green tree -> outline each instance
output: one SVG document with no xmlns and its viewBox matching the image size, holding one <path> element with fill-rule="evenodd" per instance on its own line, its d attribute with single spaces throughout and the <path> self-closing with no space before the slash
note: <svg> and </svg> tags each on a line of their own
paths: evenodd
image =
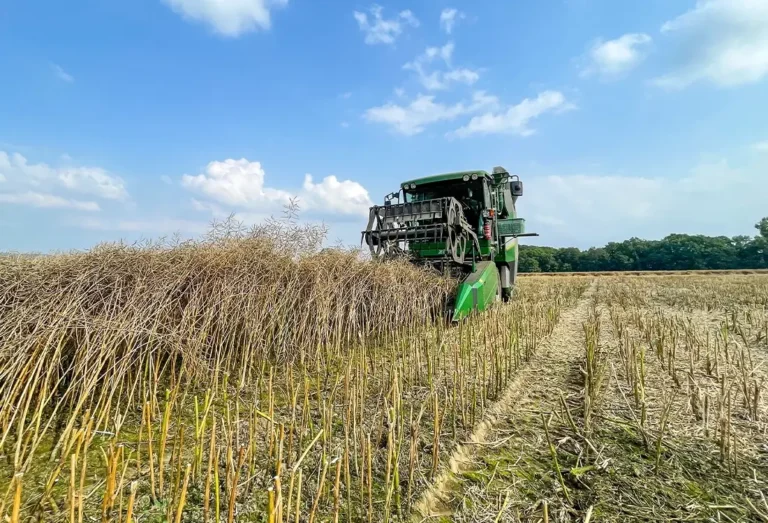
<svg viewBox="0 0 768 523">
<path fill-rule="evenodd" d="M 537 259 L 528 250 L 521 249 L 520 254 L 519 266 L 518 267 L 519 271 L 525 273 L 532 273 L 541 272 L 541 269 Z"/>
<path fill-rule="evenodd" d="M 760 232 L 760 236 L 756 237 L 747 249 L 748 253 L 748 259 L 753 266 L 761 268 L 768 268 L 768 217 L 761 220 L 755 227 Z"/>
<path fill-rule="evenodd" d="M 768 217 L 764 217 L 760 222 L 755 225 L 755 228 L 759 230 L 761 237 L 768 240 Z"/>
<path fill-rule="evenodd" d="M 559 265 L 555 255 L 559 249 L 549 247 L 529 246 L 522 246 L 521 253 L 520 264 L 527 269 L 525 272 L 554 272 L 558 271 Z M 530 260 L 535 260 L 535 264 Z"/>
<path fill-rule="evenodd" d="M 555 255 L 557 261 L 559 272 L 578 272 L 581 262 L 581 251 L 577 248 L 570 247 L 572 248 L 566 248 L 558 249 Z"/>
<path fill-rule="evenodd" d="M 574 248 L 556 248 L 536 246 L 521 246 L 520 270 L 524 272 L 591 271 L 662 270 L 749 269 L 768 268 L 768 218 L 764 218 L 755 227 L 761 233 L 758 237 L 738 236 L 731 238 L 723 236 L 714 237 L 702 235 L 672 234 L 660 240 L 651 241 L 634 238 L 620 242 L 611 242 L 603 248 L 591 248 L 585 251 Z"/>
<path fill-rule="evenodd" d="M 593 247 L 582 253 L 582 257 L 580 267 L 580 271 L 602 271 L 609 270 L 610 262 L 608 254 L 604 248 L 595 248 Z"/>
</svg>

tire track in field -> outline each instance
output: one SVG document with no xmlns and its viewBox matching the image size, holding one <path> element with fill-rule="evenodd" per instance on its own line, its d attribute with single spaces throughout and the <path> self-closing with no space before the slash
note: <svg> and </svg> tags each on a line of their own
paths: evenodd
<svg viewBox="0 0 768 523">
<path fill-rule="evenodd" d="M 543 340 L 534 358 L 524 367 L 520 369 L 499 400 L 488 408 L 482 420 L 477 423 L 467 442 L 456 447 L 449 460 L 447 470 L 443 471 L 415 505 L 414 521 L 422 521 L 435 517 L 453 515 L 451 499 L 460 485 L 457 475 L 471 468 L 478 449 L 488 444 L 494 431 L 501 425 L 514 426 L 518 423 L 528 424 L 531 411 L 551 410 L 558 405 L 560 391 L 566 391 L 569 382 L 573 382 L 573 369 L 583 357 L 583 323 L 587 320 L 590 301 L 597 285 L 595 279 L 574 307 L 562 312 L 560 320 L 551 335 Z"/>
</svg>

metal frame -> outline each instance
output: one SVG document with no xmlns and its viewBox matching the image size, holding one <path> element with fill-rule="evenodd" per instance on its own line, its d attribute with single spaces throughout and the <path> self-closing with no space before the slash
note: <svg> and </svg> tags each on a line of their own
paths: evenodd
<svg viewBox="0 0 768 523">
<path fill-rule="evenodd" d="M 443 260 L 437 259 L 433 261 L 448 261 L 461 265 L 467 264 L 466 257 L 468 245 L 472 247 L 473 252 L 480 252 L 479 242 L 476 234 L 465 218 L 461 204 L 458 200 L 452 197 L 372 207 L 369 212 L 368 228 L 362 233 L 362 241 L 368 245 L 371 255 L 375 258 L 383 258 L 404 255 L 411 243 L 445 242 Z M 425 221 L 432 222 L 425 225 L 418 223 Z"/>
</svg>

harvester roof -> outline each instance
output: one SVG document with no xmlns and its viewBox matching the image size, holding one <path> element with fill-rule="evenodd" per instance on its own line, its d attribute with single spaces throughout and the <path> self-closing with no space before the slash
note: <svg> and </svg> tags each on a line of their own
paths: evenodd
<svg viewBox="0 0 768 523">
<path fill-rule="evenodd" d="M 466 171 L 440 174 L 416 179 L 405 181 L 400 185 L 405 188 L 411 184 L 420 185 L 456 180 L 461 181 L 465 175 L 471 176 L 475 174 L 479 177 L 490 176 L 486 171 L 480 170 L 474 171 Z"/>
</svg>

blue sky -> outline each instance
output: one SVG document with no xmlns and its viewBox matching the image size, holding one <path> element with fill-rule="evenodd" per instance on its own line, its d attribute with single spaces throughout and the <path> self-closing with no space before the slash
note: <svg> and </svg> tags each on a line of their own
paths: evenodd
<svg viewBox="0 0 768 523">
<path fill-rule="evenodd" d="M 659 238 L 669 233 L 753 234 L 752 225 L 768 212 L 768 3 L 763 0 L 573 0 L 481 2 L 430 0 L 355 1 L 263 0 L 136 0 L 129 2 L 27 0 L 0 3 L 0 230 L 0 250 L 42 251 L 88 247 L 100 241 L 202 233 L 210 221 L 233 212 L 247 223 L 257 222 L 279 211 L 291 197 L 299 197 L 305 219 L 328 222 L 332 240 L 358 243 L 367 208 L 405 179 L 447 171 L 503 166 L 523 179 L 527 190 L 518 207 L 541 244 L 585 247 L 630 237 Z"/>
</svg>

